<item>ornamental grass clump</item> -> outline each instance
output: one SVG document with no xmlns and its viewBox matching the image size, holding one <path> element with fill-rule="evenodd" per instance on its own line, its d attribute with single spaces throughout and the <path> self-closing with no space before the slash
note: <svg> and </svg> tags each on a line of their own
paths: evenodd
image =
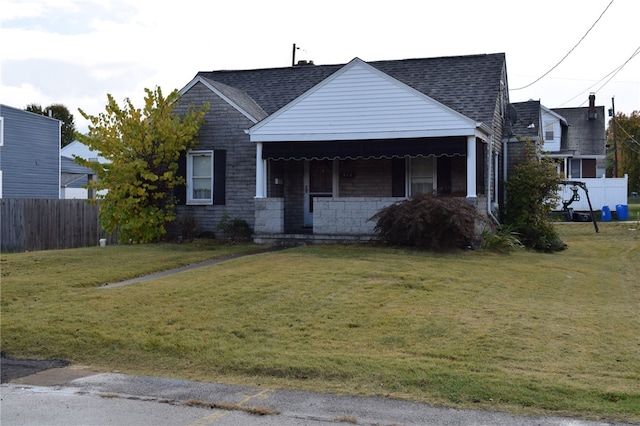
<svg viewBox="0 0 640 426">
<path fill-rule="evenodd" d="M 484 221 L 475 208 L 463 199 L 459 198 L 438 197 L 422 194 L 409 199 L 386 207 L 377 212 L 370 220 L 376 221 L 375 230 L 380 240 L 390 245 L 418 247 L 429 249 L 450 249 L 460 247 L 471 247 L 477 238 L 476 231 L 478 224 Z"/>
</svg>

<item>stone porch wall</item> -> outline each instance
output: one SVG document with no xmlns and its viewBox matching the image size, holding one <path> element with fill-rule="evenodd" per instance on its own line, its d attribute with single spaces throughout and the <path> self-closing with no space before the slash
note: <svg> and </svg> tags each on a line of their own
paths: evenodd
<svg viewBox="0 0 640 426">
<path fill-rule="evenodd" d="M 331 235 L 374 235 L 375 221 L 368 221 L 373 215 L 383 208 L 396 202 L 404 200 L 404 198 L 388 197 L 341 197 L 339 198 L 316 198 L 314 201 L 314 223 L 313 230 L 314 234 Z"/>
<path fill-rule="evenodd" d="M 405 197 L 352 197 L 324 198 L 314 199 L 314 219 L 313 234 L 328 236 L 370 236 L 374 235 L 375 222 L 368 220 L 381 209 L 397 202 L 405 200 Z M 285 234 L 284 223 L 284 217 L 285 203 L 284 198 L 260 198 L 255 200 L 255 225 L 254 230 L 255 234 L 273 235 Z M 487 215 L 486 200 L 485 195 L 480 197 L 468 200 L 483 215 Z"/>
<path fill-rule="evenodd" d="M 255 198 L 255 213 L 254 232 L 257 234 L 284 234 L 284 198 Z"/>
</svg>

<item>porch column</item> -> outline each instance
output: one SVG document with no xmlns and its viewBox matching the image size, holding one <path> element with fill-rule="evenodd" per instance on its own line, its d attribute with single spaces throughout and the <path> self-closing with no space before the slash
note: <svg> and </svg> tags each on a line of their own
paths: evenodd
<svg viewBox="0 0 640 426">
<path fill-rule="evenodd" d="M 262 155 L 263 145 L 260 141 L 256 145 L 256 198 L 266 198 L 266 171 L 265 160 L 262 159 Z"/>
<path fill-rule="evenodd" d="M 477 198 L 476 189 L 476 136 L 467 136 L 467 173 L 466 188 L 467 198 Z"/>
</svg>

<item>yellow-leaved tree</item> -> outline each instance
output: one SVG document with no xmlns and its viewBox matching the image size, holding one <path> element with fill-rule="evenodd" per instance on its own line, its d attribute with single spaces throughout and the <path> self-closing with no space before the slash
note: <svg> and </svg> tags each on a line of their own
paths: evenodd
<svg viewBox="0 0 640 426">
<path fill-rule="evenodd" d="M 177 89 L 164 98 L 160 88 L 156 86 L 155 90 L 146 89 L 144 109 L 136 109 L 128 97 L 121 108 L 109 93 L 105 112 L 92 116 L 79 109 L 81 115 L 90 122 L 87 135 L 77 134 L 77 138 L 91 149 L 99 152 L 109 163 L 100 163 L 77 159 L 80 164 L 92 168 L 96 173 L 97 179 L 89 183 L 89 188 L 97 191 L 108 190 L 100 201 L 100 222 L 107 235 L 116 230 L 119 242 L 145 243 L 159 241 L 166 233 L 166 223 L 175 220 L 176 198 L 174 194 L 174 188 L 185 183 L 183 177 L 177 175 L 179 154 L 196 146 L 198 132 L 203 123 L 208 104 L 198 109 L 192 108 L 182 118 L 172 112 L 179 97 Z"/>
</svg>

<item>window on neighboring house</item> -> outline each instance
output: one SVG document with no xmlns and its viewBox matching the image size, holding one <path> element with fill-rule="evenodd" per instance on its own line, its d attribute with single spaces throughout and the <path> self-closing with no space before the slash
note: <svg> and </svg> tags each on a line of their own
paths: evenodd
<svg viewBox="0 0 640 426">
<path fill-rule="evenodd" d="M 550 142 L 554 140 L 554 128 L 553 123 L 550 123 L 545 125 L 545 141 L 549 141 Z"/>
<path fill-rule="evenodd" d="M 214 155 L 213 151 L 193 151 L 188 153 L 187 158 L 187 204 L 213 204 L 213 189 Z"/>
<path fill-rule="evenodd" d="M 580 178 L 582 177 L 581 164 L 581 159 L 571 159 L 570 162 L 570 178 Z"/>
<path fill-rule="evenodd" d="M 434 157 L 428 157 L 426 158 L 415 158 L 411 159 L 411 186 L 410 188 L 412 196 L 419 194 L 427 194 L 432 195 L 434 192 Z"/>
</svg>

